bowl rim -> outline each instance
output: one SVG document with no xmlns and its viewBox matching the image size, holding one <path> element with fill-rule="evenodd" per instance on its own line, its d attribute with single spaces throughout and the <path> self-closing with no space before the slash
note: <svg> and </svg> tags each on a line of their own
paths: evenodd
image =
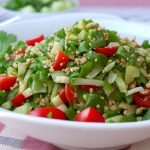
<svg viewBox="0 0 150 150">
<path fill-rule="evenodd" d="M 141 121 L 137 122 L 113 123 L 100 123 L 84 122 L 80 122 L 65 120 L 54 119 L 46 118 L 31 116 L 24 114 L 18 114 L 18 113 L 3 109 L 4 108 L 0 108 L 0 118 L 2 117 L 6 119 L 14 119 L 18 120 L 25 121 L 32 123 L 36 123 L 40 125 L 45 124 L 50 124 L 55 126 L 59 126 L 73 128 L 91 129 L 96 130 L 101 128 L 109 130 L 114 130 L 131 129 L 138 129 L 145 127 L 149 127 L 150 125 L 150 120 Z"/>
<path fill-rule="evenodd" d="M 57 126 L 72 127 L 86 129 L 91 129 L 96 130 L 100 128 L 107 129 L 107 130 L 112 129 L 117 130 L 125 129 L 132 129 L 136 127 L 137 128 L 149 127 L 150 125 L 150 120 L 135 122 L 116 123 L 91 123 L 79 122 L 63 120 L 50 119 L 46 118 L 37 117 L 26 115 L 19 114 L 11 111 L 6 110 L 2 108 L 0 108 L 0 117 L 11 118 L 18 119 L 24 121 L 24 120 L 32 123 L 45 124 L 51 124 Z M 136 23 L 126 21 L 122 19 L 119 17 L 111 15 L 99 13 L 69 13 L 67 14 L 61 14 L 56 16 L 46 17 L 41 19 L 43 20 L 52 19 L 56 18 L 55 19 L 65 15 L 66 16 L 79 15 L 81 14 L 87 16 L 90 14 L 90 15 L 97 16 L 101 14 L 102 15 L 108 16 L 108 18 L 113 16 L 115 18 L 120 20 L 118 21 L 124 21 L 122 22 L 128 23 L 133 25 Z M 39 19 L 36 19 L 32 20 L 25 20 L 18 22 L 13 23 L 3 27 L 2 28 L 8 27 L 8 26 L 20 24 L 30 22 L 30 23 L 34 22 L 39 21 Z M 140 25 L 144 25 L 142 26 L 150 28 L 148 25 L 141 23 L 137 23 Z M 41 120 L 42 118 L 42 122 Z"/>
</svg>

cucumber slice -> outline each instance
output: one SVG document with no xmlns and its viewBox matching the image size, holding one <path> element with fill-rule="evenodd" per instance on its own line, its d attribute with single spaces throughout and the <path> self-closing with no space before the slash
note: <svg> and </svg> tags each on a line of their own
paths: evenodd
<svg viewBox="0 0 150 150">
<path fill-rule="evenodd" d="M 25 103 L 25 104 L 21 106 L 16 108 L 15 110 L 14 108 L 14 112 L 16 112 L 22 114 L 28 114 L 32 109 L 32 105 L 31 107 L 30 103 Z"/>
<path fill-rule="evenodd" d="M 103 84 L 103 88 L 106 95 L 109 96 L 114 90 L 113 86 L 112 86 L 106 79 Z"/>
<path fill-rule="evenodd" d="M 37 80 L 33 80 L 32 84 L 32 88 L 33 94 L 40 93 L 47 93 L 47 84 L 45 82 Z"/>
<path fill-rule="evenodd" d="M 108 75 L 108 78 L 107 79 L 110 84 L 114 83 L 117 77 L 117 74 L 112 71 L 110 71 Z"/>
<path fill-rule="evenodd" d="M 127 86 L 124 81 L 120 73 L 119 74 L 118 72 L 117 77 L 115 81 L 121 93 L 126 93 L 127 90 Z"/>
<path fill-rule="evenodd" d="M 25 73 L 27 69 L 27 64 L 26 63 L 22 63 L 18 62 L 18 76 L 23 76 Z"/>
<path fill-rule="evenodd" d="M 113 62 L 109 64 L 104 68 L 102 72 L 105 73 L 106 73 L 112 70 L 115 65 L 115 61 L 113 61 Z"/>
<path fill-rule="evenodd" d="M 17 76 L 17 70 L 16 69 L 12 67 L 8 67 L 7 69 L 7 73 L 8 75 L 12 75 Z"/>
<path fill-rule="evenodd" d="M 55 57 L 58 53 L 59 51 L 63 51 L 63 50 L 62 46 L 60 42 L 54 42 L 54 44 L 51 50 L 50 55 L 51 53 L 51 58 L 55 58 Z"/>
<path fill-rule="evenodd" d="M 47 82 L 48 88 L 48 94 L 51 94 L 53 89 L 54 83 L 52 80 L 50 80 Z"/>
<path fill-rule="evenodd" d="M 132 66 L 128 66 L 126 67 L 125 78 L 125 82 L 128 86 L 132 81 L 133 83 L 134 79 L 140 76 L 140 72 L 139 68 Z"/>
<path fill-rule="evenodd" d="M 69 82 L 69 77 L 65 76 L 57 76 L 54 81 L 55 83 L 59 83 L 68 84 Z"/>
<path fill-rule="evenodd" d="M 27 70 L 24 78 L 24 82 L 27 83 L 29 78 L 31 77 L 32 72 L 29 68 L 29 70 Z"/>
<path fill-rule="evenodd" d="M 95 66 L 97 67 L 94 67 L 90 73 L 85 77 L 88 79 L 92 79 L 96 77 L 102 70 L 102 68 Z"/>
<path fill-rule="evenodd" d="M 27 83 L 24 83 L 20 85 L 19 88 L 19 93 L 22 93 L 27 87 Z"/>
<path fill-rule="evenodd" d="M 133 114 L 129 116 L 120 115 L 116 116 L 106 119 L 105 123 L 106 122 L 107 123 L 111 123 L 124 122 L 132 122 L 136 120 L 136 118 L 134 114 Z"/>
<path fill-rule="evenodd" d="M 59 96 L 58 94 L 57 96 L 52 98 L 51 101 L 55 107 L 57 107 L 63 104 L 64 104 L 60 97 Z"/>
<path fill-rule="evenodd" d="M 87 37 L 88 33 L 84 30 L 82 30 L 78 35 L 78 39 L 81 40 L 85 40 Z"/>
<path fill-rule="evenodd" d="M 59 91 L 61 87 L 60 84 L 55 84 L 53 88 L 52 94 L 51 95 L 51 99 L 58 95 Z"/>
<path fill-rule="evenodd" d="M 63 104 L 57 107 L 57 108 L 64 112 L 68 111 L 67 110 L 67 108 L 65 104 Z"/>
<path fill-rule="evenodd" d="M 65 73 L 61 71 L 56 71 L 52 73 L 51 72 L 51 76 L 52 78 L 55 83 L 62 83 L 67 84 L 69 81 L 69 77 L 65 76 Z"/>
<path fill-rule="evenodd" d="M 103 81 L 101 80 L 91 79 L 77 78 L 71 78 L 70 81 L 69 81 L 71 85 L 88 85 L 101 86 L 103 85 Z"/>
<path fill-rule="evenodd" d="M 3 108 L 9 110 L 11 109 L 12 105 L 11 101 L 8 101 L 4 103 L 0 106 Z"/>
</svg>

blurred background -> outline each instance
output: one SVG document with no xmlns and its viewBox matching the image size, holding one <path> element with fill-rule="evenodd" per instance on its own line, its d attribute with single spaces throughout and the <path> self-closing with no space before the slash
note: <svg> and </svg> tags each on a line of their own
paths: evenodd
<svg viewBox="0 0 150 150">
<path fill-rule="evenodd" d="M 119 0 L 80 0 L 82 6 L 95 6 L 99 7 L 106 6 L 117 6 L 115 7 L 120 6 L 126 7 L 125 6 L 129 7 L 130 5 L 130 7 L 134 6 L 135 8 L 135 6 L 142 7 L 142 6 L 146 7 L 150 6 L 150 0 L 125 0 L 127 1 Z"/>
<path fill-rule="evenodd" d="M 126 1 L 120 0 L 0 0 L 0 5 L 2 1 L 3 3 L 8 2 L 10 3 L 6 5 L 7 10 L 12 10 L 15 12 L 19 12 L 19 15 L 23 15 L 21 14 L 27 12 L 39 12 L 34 14 L 38 14 L 38 18 L 40 14 L 44 13 L 46 14 L 41 17 L 48 15 L 57 13 L 61 10 L 61 13 L 70 11 L 73 12 L 97 12 L 111 14 L 119 16 L 124 19 L 132 21 L 140 21 L 148 23 L 150 23 L 150 0 L 124 0 Z M 24 15 L 24 19 L 26 19 L 37 17 L 37 15 L 33 15 L 33 14 L 34 13 L 30 13 L 30 15 Z M 0 15 L 1 13 L 1 8 L 3 7 L 0 7 Z M 23 6 L 21 9 L 21 5 Z"/>
<path fill-rule="evenodd" d="M 145 22 L 150 23 L 150 0 L 124 0 L 126 1 L 120 0 L 80 0 L 80 4 L 81 4 L 79 11 L 83 11 L 98 12 L 109 13 L 117 15 L 124 18 L 125 19 L 132 21 L 141 21 Z"/>
</svg>

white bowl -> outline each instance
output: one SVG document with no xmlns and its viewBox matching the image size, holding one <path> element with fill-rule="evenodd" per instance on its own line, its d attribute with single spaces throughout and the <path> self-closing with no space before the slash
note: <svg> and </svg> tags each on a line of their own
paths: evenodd
<svg viewBox="0 0 150 150">
<path fill-rule="evenodd" d="M 35 117 L 24 115 L 17 114 L 13 112 L 7 111 L 3 109 L 0 109 L 0 121 L 7 125 L 9 127 L 34 137 L 54 144 L 60 147 L 67 149 L 73 149 L 77 150 L 80 149 L 96 149 L 100 148 L 104 150 L 121 148 L 133 143 L 143 140 L 150 137 L 150 121 L 146 121 L 129 123 L 115 123 L 111 124 L 105 123 L 83 123 L 67 121 L 55 120 L 48 119 Z M 28 21 L 20 22 L 8 25 L 0 28 L 0 30 L 4 30 L 13 33 L 17 34 L 20 39 L 24 40 L 38 35 L 42 33 L 49 35 L 56 30 L 64 26 L 69 26 L 78 20 L 83 18 L 88 19 L 92 19 L 100 23 L 104 26 L 110 29 L 116 30 L 123 36 L 137 36 L 139 41 L 146 39 L 150 39 L 150 27 L 146 25 L 127 22 L 115 17 L 103 14 L 76 13 L 78 14 L 69 14 L 56 16 L 54 17 L 37 20 Z"/>
</svg>

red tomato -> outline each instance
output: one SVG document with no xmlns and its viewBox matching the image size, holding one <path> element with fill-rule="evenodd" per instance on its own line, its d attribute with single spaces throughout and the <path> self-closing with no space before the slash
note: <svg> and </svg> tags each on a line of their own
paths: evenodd
<svg viewBox="0 0 150 150">
<path fill-rule="evenodd" d="M 20 93 L 16 95 L 11 101 L 14 106 L 18 107 L 22 105 L 26 100 L 26 99 L 22 93 Z"/>
<path fill-rule="evenodd" d="M 60 50 L 57 56 L 56 55 L 56 60 L 53 66 L 53 68 L 55 71 L 64 69 L 64 67 L 65 69 L 69 61 L 69 57 L 66 55 L 61 51 Z"/>
<path fill-rule="evenodd" d="M 85 90 L 86 90 L 90 91 L 88 90 L 93 89 L 95 91 L 99 90 L 100 88 L 101 87 L 90 85 L 81 85 L 80 87 Z"/>
<path fill-rule="evenodd" d="M 76 94 L 73 88 L 73 87 L 68 84 L 66 84 L 65 87 L 65 92 L 67 99 L 70 105 L 71 104 L 72 104 L 74 99 L 76 98 Z"/>
<path fill-rule="evenodd" d="M 75 121 L 86 122 L 105 122 L 105 120 L 101 113 L 99 111 L 92 107 L 89 107 L 85 109 L 76 116 Z"/>
<path fill-rule="evenodd" d="M 64 89 L 60 91 L 59 96 L 65 105 L 67 103 L 67 99 L 66 94 Z"/>
<path fill-rule="evenodd" d="M 116 52 L 118 48 L 119 47 L 106 47 L 102 48 L 97 48 L 96 47 L 95 52 L 108 56 L 111 56 L 116 53 Z"/>
<path fill-rule="evenodd" d="M 139 92 L 134 94 L 134 98 L 133 96 L 134 102 L 135 104 L 140 107 L 150 107 L 150 89 L 145 89 L 144 92 L 146 94 L 142 94 Z"/>
<path fill-rule="evenodd" d="M 44 35 L 41 35 L 37 37 L 26 41 L 26 44 L 29 46 L 34 46 L 36 44 L 34 43 L 39 43 L 44 40 Z"/>
<path fill-rule="evenodd" d="M 52 115 L 53 120 L 54 119 L 58 119 L 65 120 L 67 119 L 66 114 L 59 109 L 54 107 L 44 107 L 42 108 L 38 108 L 30 112 L 29 115 L 35 116 L 48 118 L 48 116 L 51 112 Z"/>
<path fill-rule="evenodd" d="M 11 88 L 16 82 L 16 77 L 2 76 L 0 76 L 0 90 L 6 90 L 4 91 L 10 90 L 10 86 Z"/>
</svg>

